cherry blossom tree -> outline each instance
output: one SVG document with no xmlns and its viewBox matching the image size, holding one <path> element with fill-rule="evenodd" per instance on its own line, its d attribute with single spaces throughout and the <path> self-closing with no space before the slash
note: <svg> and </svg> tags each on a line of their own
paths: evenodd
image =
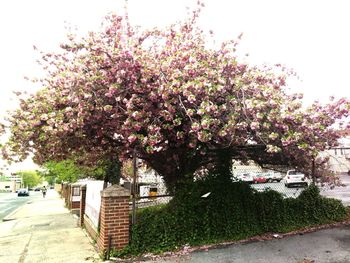
<svg viewBox="0 0 350 263">
<path fill-rule="evenodd" d="M 105 18 L 101 31 L 91 32 L 82 39 L 70 32 L 66 43 L 61 45 L 62 53 L 41 53 L 41 63 L 47 75 L 38 82 L 43 86 L 39 92 L 21 100 L 20 107 L 9 117 L 11 137 L 3 152 L 7 158 L 15 156 L 22 160 L 32 152 L 37 163 L 74 157 L 86 163 L 104 160 L 128 159 L 134 153 L 162 175 L 170 188 L 177 180 L 194 173 L 197 169 L 210 163 L 227 170 L 232 159 L 253 160 L 260 164 L 284 164 L 296 166 L 302 169 L 310 169 L 311 161 L 319 152 L 335 145 L 339 136 L 333 126 L 337 121 L 349 115 L 349 100 L 342 99 L 323 105 L 316 102 L 308 108 L 302 107 L 302 94 L 287 94 L 286 81 L 291 73 L 283 67 L 259 67 L 240 62 L 236 55 L 237 41 L 227 41 L 217 48 L 208 44 L 213 35 L 204 33 L 196 24 L 200 12 L 200 8 L 189 17 L 164 29 L 143 30 L 130 24 L 127 16 L 110 15 Z"/>
</svg>

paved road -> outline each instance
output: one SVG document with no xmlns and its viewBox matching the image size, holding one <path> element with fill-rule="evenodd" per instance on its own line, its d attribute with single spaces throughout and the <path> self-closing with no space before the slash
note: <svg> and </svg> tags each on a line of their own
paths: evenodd
<svg viewBox="0 0 350 263">
<path fill-rule="evenodd" d="M 341 175 L 340 178 L 344 186 L 336 187 L 333 189 L 329 189 L 329 187 L 325 187 L 325 188 L 321 190 L 321 194 L 325 196 L 342 200 L 343 204 L 349 206 L 350 206 L 350 176 L 343 174 L 345 175 Z"/>
<path fill-rule="evenodd" d="M 30 191 L 30 196 L 28 197 L 19 197 L 18 198 L 17 193 L 0 193 L 0 221 L 9 214 L 15 210 L 19 207 L 38 198 L 42 197 L 41 196 L 40 192 L 34 192 Z"/>
<path fill-rule="evenodd" d="M 263 191 L 267 189 L 275 190 L 276 191 L 281 193 L 286 197 L 291 197 L 295 198 L 299 196 L 301 192 L 306 188 L 304 187 L 295 187 L 289 188 L 285 187 L 284 183 L 282 182 L 273 182 L 275 183 L 270 183 L 254 184 L 251 186 L 255 189 L 259 191 Z"/>
<path fill-rule="evenodd" d="M 338 228 L 328 229 L 302 235 L 298 235 L 266 241 L 254 242 L 242 244 L 229 245 L 225 247 L 203 251 L 193 252 L 187 255 L 177 258 L 160 259 L 156 262 L 163 263 L 181 262 L 200 263 L 217 263 L 221 262 L 226 263 L 309 263 L 350 263 L 350 225 Z"/>
<path fill-rule="evenodd" d="M 340 199 L 345 206 L 350 206 L 350 175 L 340 175 L 340 179 L 344 185 L 330 189 L 329 185 L 321 189 L 321 195 L 332 198 Z M 277 183 L 278 182 L 271 183 L 253 184 L 252 187 L 259 191 L 263 191 L 268 188 L 277 191 L 281 193 L 286 197 L 292 197 L 294 198 L 299 196 L 299 195 L 305 188 L 301 187 L 301 188 L 286 188 L 282 180 L 281 182 Z"/>
</svg>

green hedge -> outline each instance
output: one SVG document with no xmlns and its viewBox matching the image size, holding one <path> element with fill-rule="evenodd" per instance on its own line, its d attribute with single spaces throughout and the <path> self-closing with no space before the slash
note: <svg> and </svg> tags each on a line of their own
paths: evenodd
<svg viewBox="0 0 350 263">
<path fill-rule="evenodd" d="M 140 210 L 138 214 L 138 223 L 133 226 L 131 244 L 121 253 L 138 254 L 146 252 L 158 253 L 169 250 L 173 250 L 186 244 L 193 245 L 207 244 L 230 240 L 237 240 L 269 232 L 285 232 L 308 226 L 328 223 L 344 219 L 347 214 L 346 210 L 339 200 L 325 198 L 321 196 L 316 186 L 311 186 L 301 193 L 298 198 L 284 198 L 280 193 L 273 191 L 258 192 L 251 189 L 248 184 L 220 180 L 212 178 L 194 182 L 187 182 L 179 186 L 176 195 L 169 204 Z M 200 197 L 207 192 L 212 192 L 207 198 Z"/>
</svg>

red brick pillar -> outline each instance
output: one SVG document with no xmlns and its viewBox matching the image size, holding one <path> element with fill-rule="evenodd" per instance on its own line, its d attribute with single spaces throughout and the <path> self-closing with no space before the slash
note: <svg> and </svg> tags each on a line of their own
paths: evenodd
<svg viewBox="0 0 350 263">
<path fill-rule="evenodd" d="M 62 183 L 62 197 L 65 201 L 66 197 L 66 184 L 64 183 Z"/>
<path fill-rule="evenodd" d="M 67 207 L 68 207 L 68 199 L 69 195 L 68 190 L 69 188 L 68 183 L 65 183 L 64 186 L 64 200 Z"/>
<path fill-rule="evenodd" d="M 119 250 L 123 248 L 128 244 L 129 240 L 129 209 L 130 191 L 118 185 L 113 185 L 101 191 L 100 226 L 100 235 L 97 243 L 99 251 L 104 253 L 104 252 L 108 251 L 109 243 L 110 241 L 110 249 Z"/>
<path fill-rule="evenodd" d="M 84 225 L 84 220 L 85 208 L 86 192 L 86 185 L 81 185 L 80 188 L 80 197 L 81 195 L 80 204 L 80 212 L 79 225 L 82 226 Z"/>
<path fill-rule="evenodd" d="M 67 206 L 69 210 L 70 210 L 72 206 L 71 199 L 71 184 L 68 184 L 67 197 Z"/>
</svg>

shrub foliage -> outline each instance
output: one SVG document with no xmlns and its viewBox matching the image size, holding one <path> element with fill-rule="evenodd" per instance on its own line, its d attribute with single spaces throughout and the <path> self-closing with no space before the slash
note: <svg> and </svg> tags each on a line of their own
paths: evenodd
<svg viewBox="0 0 350 263">
<path fill-rule="evenodd" d="M 331 199 L 320 196 L 318 188 L 312 185 L 308 189 L 304 190 L 298 198 L 284 198 L 282 194 L 271 190 L 257 192 L 244 183 L 219 180 L 215 178 L 209 178 L 194 182 L 187 182 L 179 187 L 176 195 L 169 204 L 140 210 L 138 214 L 138 222 L 132 227 L 132 238 L 130 244 L 124 252 L 135 254 L 147 252 L 159 253 L 168 250 L 173 250 L 186 244 L 193 245 L 208 244 L 222 241 L 242 239 L 269 232 L 285 232 L 313 225 L 328 223 L 344 219 L 347 213 L 345 208 L 339 200 Z M 209 196 L 203 199 L 202 195 L 210 192 Z"/>
</svg>

